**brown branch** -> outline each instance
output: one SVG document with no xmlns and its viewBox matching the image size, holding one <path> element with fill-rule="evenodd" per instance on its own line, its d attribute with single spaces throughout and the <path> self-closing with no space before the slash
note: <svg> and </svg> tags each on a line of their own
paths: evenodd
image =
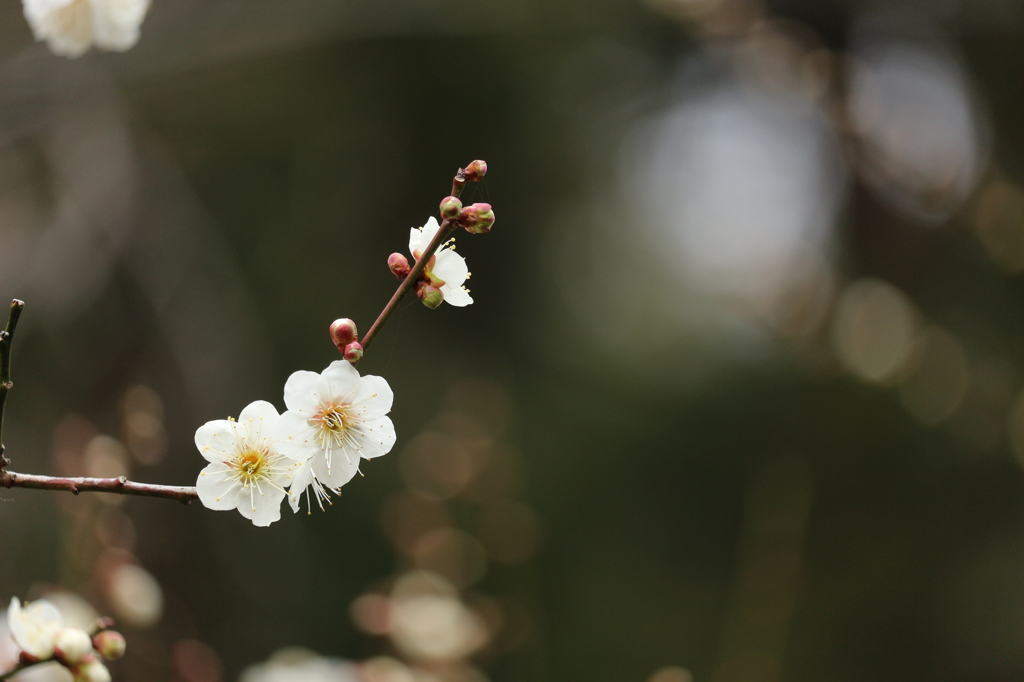
<svg viewBox="0 0 1024 682">
<path fill-rule="evenodd" d="M 11 303 L 8 321 L 4 330 L 0 332 L 0 471 L 11 463 L 4 455 L 5 446 L 3 444 L 3 422 L 5 405 L 8 394 L 13 385 L 10 372 L 11 359 L 11 348 L 13 340 L 13 335 L 25 303 L 15 298 Z"/>
<path fill-rule="evenodd" d="M 159 498 L 175 500 L 187 505 L 194 499 L 199 498 L 195 487 L 181 486 L 167 486 L 133 482 L 124 477 L 110 478 L 95 478 L 81 477 L 71 478 L 24 474 L 4 470 L 0 470 L 0 484 L 7 489 L 16 487 L 70 492 L 76 495 L 82 492 L 97 492 Z"/>
</svg>

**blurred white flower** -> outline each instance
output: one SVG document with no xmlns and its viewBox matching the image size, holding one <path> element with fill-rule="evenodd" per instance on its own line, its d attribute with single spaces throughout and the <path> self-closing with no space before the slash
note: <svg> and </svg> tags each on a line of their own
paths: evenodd
<svg viewBox="0 0 1024 682">
<path fill-rule="evenodd" d="M 309 496 L 307 488 L 311 486 L 321 508 L 324 500 L 329 502 L 328 489 L 336 492 L 356 474 L 360 457 L 371 458 L 383 455 L 390 451 L 395 441 L 395 430 L 388 415 L 393 401 L 393 394 L 386 380 L 377 376 L 360 377 L 358 372 L 347 360 L 334 361 L 322 374 L 308 371 L 297 371 L 286 381 L 284 399 L 288 409 L 279 419 L 273 433 L 279 451 L 288 457 L 302 463 L 292 482 L 288 497 L 293 511 L 297 511 L 301 494 L 306 490 L 308 507 Z"/>
<path fill-rule="evenodd" d="M 38 659 L 47 659 L 53 656 L 56 639 L 63 627 L 61 614 L 53 604 L 45 600 L 38 600 L 28 604 L 23 608 L 18 597 L 12 597 L 7 613 L 8 625 L 17 646 L 24 652 Z"/>
<path fill-rule="evenodd" d="M 405 573 L 396 580 L 391 593 L 389 616 L 389 634 L 393 644 L 405 655 L 417 661 L 450 662 L 465 658 L 485 644 L 488 636 L 486 626 L 478 613 L 463 603 L 455 586 L 443 577 L 429 571 L 418 570 Z"/>
<path fill-rule="evenodd" d="M 37 40 L 45 40 L 55 54 L 68 57 L 78 57 L 94 45 L 105 50 L 124 51 L 134 46 L 139 38 L 141 24 L 149 7 L 149 0 L 23 0 L 24 13 Z"/>
<path fill-rule="evenodd" d="M 291 461 L 276 450 L 272 433 L 279 416 L 274 406 L 265 401 L 255 401 L 242 410 L 237 422 L 231 419 L 210 421 L 196 431 L 195 441 L 200 453 L 211 463 L 198 475 L 197 492 L 202 503 L 208 508 L 218 510 L 238 509 L 241 514 L 258 526 L 267 526 L 280 519 L 280 505 L 297 463 Z"/>
<path fill-rule="evenodd" d="M 267 662 L 250 666 L 241 672 L 240 682 L 358 682 L 362 679 L 356 674 L 354 665 L 341 660 L 322 657 L 306 649 L 295 647 L 291 647 L 275 652 Z"/>
<path fill-rule="evenodd" d="M 424 272 L 432 280 L 436 280 L 446 302 L 457 307 L 463 307 L 473 303 L 468 291 L 463 285 L 470 275 L 464 258 L 454 252 L 454 248 L 445 244 L 438 248 L 431 262 L 425 267 Z M 432 216 L 422 228 L 411 228 L 409 247 L 410 252 L 417 261 L 441 227 Z"/>
</svg>

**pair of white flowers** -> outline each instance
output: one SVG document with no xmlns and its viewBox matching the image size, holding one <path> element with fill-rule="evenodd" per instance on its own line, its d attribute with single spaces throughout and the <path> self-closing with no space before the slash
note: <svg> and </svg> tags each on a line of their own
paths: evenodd
<svg viewBox="0 0 1024 682">
<path fill-rule="evenodd" d="M 111 682 L 110 673 L 94 651 L 94 640 L 80 628 L 65 627 L 60 611 L 48 600 L 38 600 L 23 606 L 17 597 L 13 597 L 7 611 L 8 627 L 18 648 L 31 659 L 45 661 L 56 658 L 71 671 L 76 682 Z M 123 652 L 123 638 L 117 635 L 121 643 L 121 652 Z"/>
<path fill-rule="evenodd" d="M 37 40 L 44 40 L 55 54 L 68 57 L 78 57 L 94 45 L 103 50 L 124 51 L 134 46 L 139 40 L 141 24 L 149 8 L 150 0 L 23 0 L 24 14 Z"/>
<path fill-rule="evenodd" d="M 310 511 L 314 496 L 319 507 L 357 474 L 360 460 L 382 456 L 391 450 L 397 437 L 389 416 L 394 396 L 385 379 L 377 376 L 361 376 L 348 361 L 338 360 L 320 374 L 307 371 L 294 372 L 285 384 L 284 399 L 287 410 L 281 415 L 269 401 L 255 401 L 242 410 L 237 419 L 209 421 L 195 432 L 196 446 L 208 463 L 197 479 L 197 493 L 204 506 L 217 510 L 237 510 L 257 526 L 267 526 L 281 518 L 281 503 L 286 496 L 294 513 L 298 510 L 303 492 Z M 465 260 L 446 245 L 436 251 L 426 273 L 437 281 L 446 301 L 461 308 L 474 302 L 463 285 L 469 275 Z M 423 228 L 411 228 L 409 249 L 417 261 L 441 228 L 435 218 L 430 218 Z"/>
<path fill-rule="evenodd" d="M 386 380 L 377 376 L 361 376 L 349 362 L 339 359 L 321 373 L 299 371 L 292 374 L 285 384 L 284 399 L 287 410 L 281 415 L 269 401 L 255 401 L 243 409 L 237 420 L 211 420 L 196 431 L 195 442 L 200 452 L 209 463 L 199 474 L 197 488 L 199 498 L 206 507 L 217 510 L 237 510 L 257 526 L 267 526 L 280 519 L 281 501 L 287 496 L 293 511 L 298 511 L 301 495 L 306 492 L 308 510 L 313 496 L 320 507 L 357 473 L 360 461 L 387 454 L 395 443 L 395 432 L 389 414 L 394 396 Z"/>
</svg>

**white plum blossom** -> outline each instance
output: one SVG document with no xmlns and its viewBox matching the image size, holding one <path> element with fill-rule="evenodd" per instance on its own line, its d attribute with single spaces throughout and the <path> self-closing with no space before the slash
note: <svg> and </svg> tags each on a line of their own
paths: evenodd
<svg viewBox="0 0 1024 682">
<path fill-rule="evenodd" d="M 388 415 L 393 401 L 393 394 L 386 380 L 377 376 L 360 377 L 358 372 L 348 361 L 340 360 L 334 362 L 320 374 L 308 371 L 297 371 L 286 381 L 284 399 L 288 410 L 281 415 L 273 432 L 279 451 L 288 457 L 302 463 L 293 480 L 289 493 L 289 501 L 294 511 L 298 511 L 300 495 L 305 491 L 307 495 L 307 509 L 310 508 L 308 487 L 312 488 L 322 510 L 324 500 L 330 504 L 328 490 L 338 494 L 340 487 L 352 479 L 358 469 L 360 458 L 372 458 L 389 453 L 395 441 L 395 430 Z"/>
<path fill-rule="evenodd" d="M 23 0 L 24 14 L 37 40 L 44 40 L 55 54 L 67 57 L 78 57 L 94 45 L 105 50 L 124 51 L 132 47 L 138 42 L 141 24 L 149 7 L 149 0 Z"/>
<path fill-rule="evenodd" d="M 275 652 L 267 662 L 250 666 L 242 671 L 238 682 L 359 682 L 366 679 L 357 673 L 356 668 L 352 663 L 343 660 L 318 656 L 314 652 L 298 647 L 291 647 Z"/>
<path fill-rule="evenodd" d="M 8 627 L 18 647 L 24 652 L 42 661 L 53 657 L 56 639 L 63 629 L 63 620 L 59 611 L 50 601 L 40 599 L 22 606 L 18 597 L 12 597 L 7 613 Z"/>
<path fill-rule="evenodd" d="M 210 421 L 198 429 L 195 436 L 195 442 L 202 456 L 211 463 L 198 475 L 197 490 L 200 501 L 208 508 L 218 510 L 236 509 L 257 526 L 267 526 L 280 519 L 280 507 L 285 494 L 285 487 L 290 483 L 299 463 L 288 458 L 276 447 L 273 431 L 280 418 L 275 407 L 266 401 L 255 401 L 242 410 L 237 421 L 231 419 Z"/>
<path fill-rule="evenodd" d="M 454 246 L 449 246 L 454 240 L 450 241 L 438 248 L 433 257 L 433 261 L 425 267 L 424 272 L 442 292 L 445 301 L 456 307 L 464 307 L 474 302 L 463 284 L 470 276 L 465 260 L 454 251 Z M 410 252 L 417 261 L 438 232 L 440 226 L 435 218 L 431 217 L 422 228 L 411 228 L 409 247 Z"/>
</svg>

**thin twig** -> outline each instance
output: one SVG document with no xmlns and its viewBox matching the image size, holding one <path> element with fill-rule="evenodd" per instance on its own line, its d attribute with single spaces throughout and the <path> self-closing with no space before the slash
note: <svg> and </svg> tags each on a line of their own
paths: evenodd
<svg viewBox="0 0 1024 682">
<path fill-rule="evenodd" d="M 11 358 L 11 349 L 15 330 L 22 311 L 25 305 L 23 301 L 14 298 L 11 303 L 8 321 L 4 330 L 0 332 L 0 471 L 11 463 L 4 455 L 5 447 L 3 443 L 3 422 L 6 400 L 9 392 L 13 385 L 10 372 Z"/>
<path fill-rule="evenodd" d="M 7 488 L 17 487 L 71 492 L 76 495 L 82 492 L 98 492 L 159 498 L 175 500 L 187 505 L 193 499 L 199 498 L 195 487 L 181 486 L 167 486 L 134 482 L 124 477 L 110 478 L 97 478 L 79 477 L 71 478 L 24 474 L 8 471 L 0 471 L 0 485 Z"/>
</svg>

